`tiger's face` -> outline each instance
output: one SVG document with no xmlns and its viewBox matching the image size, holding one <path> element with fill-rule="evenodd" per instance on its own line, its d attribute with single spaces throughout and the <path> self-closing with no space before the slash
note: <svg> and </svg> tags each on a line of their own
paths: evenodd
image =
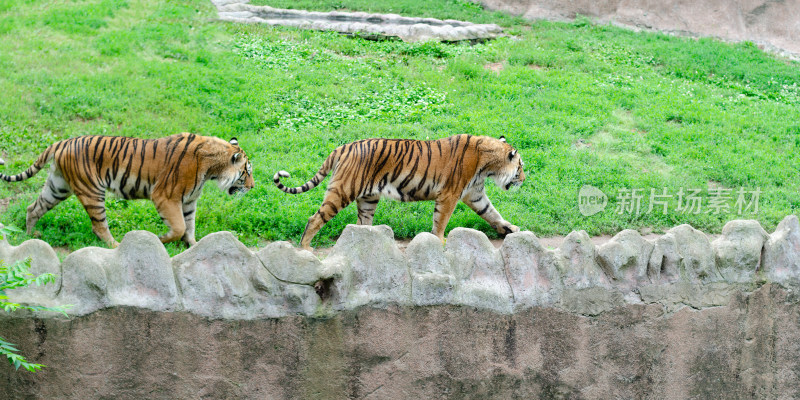
<svg viewBox="0 0 800 400">
<path fill-rule="evenodd" d="M 240 194 L 244 194 L 245 193 L 254 187 L 254 181 L 252 175 L 252 167 L 249 161 L 245 155 L 244 160 L 243 168 L 240 169 L 239 173 L 239 177 L 228 189 L 228 195 Z"/>
<path fill-rule="evenodd" d="M 229 143 L 233 146 L 228 168 L 223 172 L 218 180 L 218 185 L 221 190 L 225 191 L 230 195 L 243 194 L 254 187 L 254 180 L 252 174 L 252 166 L 247 156 L 239 147 L 236 138 L 232 138 Z"/>
<path fill-rule="evenodd" d="M 507 144 L 504 137 L 500 136 L 500 141 L 503 142 L 504 146 L 502 146 L 502 157 L 504 157 L 504 163 L 501 172 L 497 175 L 496 183 L 505 190 L 509 190 L 513 187 L 517 187 L 521 186 L 525 179 L 524 167 L 524 163 L 516 149 Z"/>
</svg>

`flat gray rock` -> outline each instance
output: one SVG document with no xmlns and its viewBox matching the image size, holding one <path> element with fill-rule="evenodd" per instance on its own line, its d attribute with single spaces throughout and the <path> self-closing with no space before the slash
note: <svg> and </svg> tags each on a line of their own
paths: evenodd
<svg viewBox="0 0 800 400">
<path fill-rule="evenodd" d="M 245 1 L 213 0 L 221 20 L 244 23 L 261 23 L 271 25 L 287 26 L 310 30 L 331 31 L 371 38 L 398 38 L 406 42 L 441 41 L 468 41 L 492 39 L 502 34 L 502 28 L 495 24 L 475 24 L 463 21 L 407 17 L 394 14 L 372 14 L 360 12 L 317 12 L 301 10 L 272 8 L 268 6 L 254 6 Z"/>
</svg>

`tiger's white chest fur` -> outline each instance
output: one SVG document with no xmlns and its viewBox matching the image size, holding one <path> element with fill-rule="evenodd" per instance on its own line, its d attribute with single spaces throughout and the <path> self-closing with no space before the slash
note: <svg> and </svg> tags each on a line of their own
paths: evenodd
<svg viewBox="0 0 800 400">
<path fill-rule="evenodd" d="M 397 201 L 404 201 L 404 200 L 397 188 L 393 184 L 389 183 L 381 189 L 379 194 L 381 198 Z"/>
</svg>

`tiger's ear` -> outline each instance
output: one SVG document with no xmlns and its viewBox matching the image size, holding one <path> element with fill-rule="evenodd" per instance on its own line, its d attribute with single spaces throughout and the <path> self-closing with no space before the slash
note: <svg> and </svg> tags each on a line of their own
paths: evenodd
<svg viewBox="0 0 800 400">
<path fill-rule="evenodd" d="M 516 149 L 515 149 L 511 151 L 508 156 L 509 161 L 512 160 L 517 153 Z"/>
<path fill-rule="evenodd" d="M 237 139 L 238 138 L 234 137 L 230 139 L 229 143 L 233 145 L 237 145 L 239 144 Z"/>
<path fill-rule="evenodd" d="M 500 141 L 505 143 L 506 141 L 505 137 L 501 135 L 499 138 Z"/>
<path fill-rule="evenodd" d="M 242 154 L 238 152 L 234 154 L 233 155 L 231 161 L 234 164 L 238 162 L 241 158 Z"/>
</svg>

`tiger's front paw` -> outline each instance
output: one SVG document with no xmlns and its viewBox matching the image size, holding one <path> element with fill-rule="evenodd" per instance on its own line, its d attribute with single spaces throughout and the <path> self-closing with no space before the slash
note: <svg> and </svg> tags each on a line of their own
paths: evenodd
<svg viewBox="0 0 800 400">
<path fill-rule="evenodd" d="M 519 227 L 514 225 L 506 225 L 499 229 L 498 228 L 498 233 L 503 236 L 520 231 Z"/>
</svg>

